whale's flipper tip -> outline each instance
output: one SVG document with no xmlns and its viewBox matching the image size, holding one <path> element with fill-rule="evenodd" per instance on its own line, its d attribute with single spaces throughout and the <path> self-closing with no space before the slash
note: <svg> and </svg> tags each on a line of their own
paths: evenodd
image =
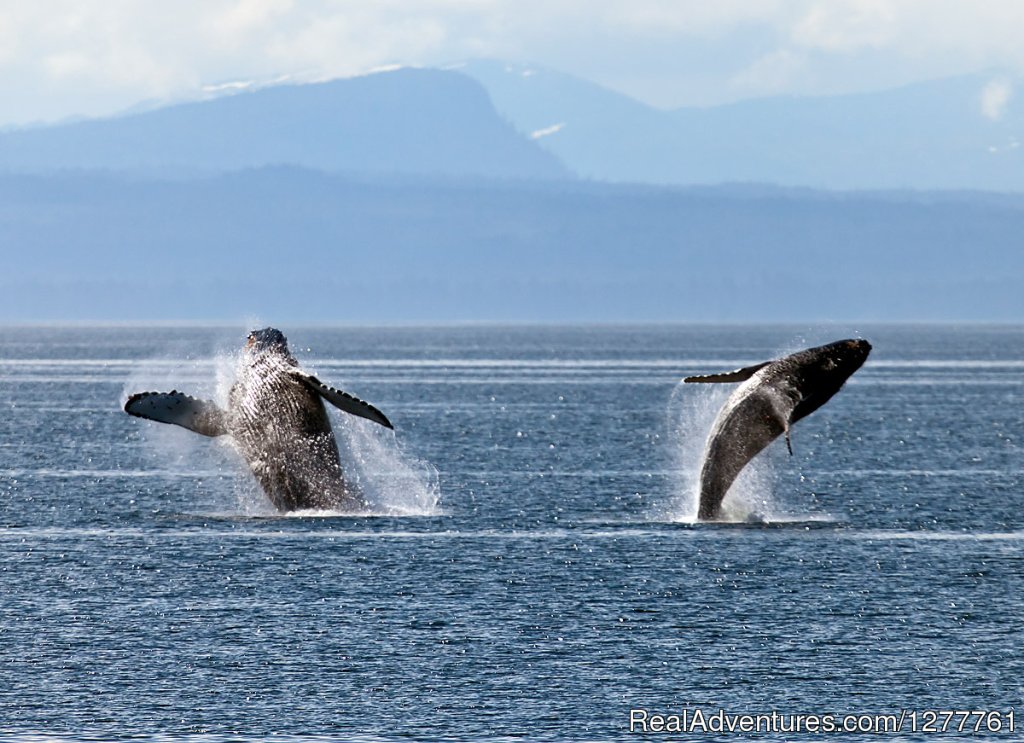
<svg viewBox="0 0 1024 743">
<path fill-rule="evenodd" d="M 304 384 L 340 410 L 372 421 L 389 429 L 395 429 L 387 417 L 376 407 L 348 393 L 331 387 L 323 383 L 314 376 L 302 371 L 295 371 Z"/>
<path fill-rule="evenodd" d="M 135 393 L 129 397 L 124 406 L 125 412 L 132 416 L 180 426 L 205 436 L 214 437 L 228 434 L 224 412 L 213 402 L 200 400 L 173 390 L 169 393 L 151 392 Z"/>
</svg>

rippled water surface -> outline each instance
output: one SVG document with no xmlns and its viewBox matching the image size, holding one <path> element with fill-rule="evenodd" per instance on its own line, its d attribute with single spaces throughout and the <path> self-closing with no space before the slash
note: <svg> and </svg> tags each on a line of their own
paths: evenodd
<svg viewBox="0 0 1024 743">
<path fill-rule="evenodd" d="M 229 444 L 128 416 L 120 410 L 128 391 L 173 389 L 223 399 L 246 328 L 13 328 L 0 331 L 0 740 L 170 734 L 204 741 L 252 738 L 629 740 L 629 709 L 807 713 L 1020 707 L 1024 682 L 1024 497 L 1024 329 L 1011 327 L 749 328 L 742 327 L 355 329 L 283 328 L 305 369 L 385 410 L 397 434 L 334 413 L 348 469 L 369 494 L 375 512 L 356 517 L 325 513 L 279 516 L 269 507 Z M 736 524 L 692 524 L 694 483 L 705 436 L 731 386 L 677 384 L 682 375 L 726 370 L 854 333 L 869 338 L 876 348 L 865 366 L 829 404 L 793 428 L 793 457 L 776 441 L 729 495 Z"/>
</svg>

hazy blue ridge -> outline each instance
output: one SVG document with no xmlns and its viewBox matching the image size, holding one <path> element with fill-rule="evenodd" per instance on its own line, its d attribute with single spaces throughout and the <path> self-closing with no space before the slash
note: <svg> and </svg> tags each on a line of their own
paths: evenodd
<svg viewBox="0 0 1024 743">
<path fill-rule="evenodd" d="M 210 320 L 261 317 L 281 322 L 621 321 L 1018 320 L 1024 316 L 1024 249 L 1024 198 L 976 193 L 830 193 L 762 187 L 674 188 L 555 181 L 534 184 L 475 179 L 351 178 L 292 168 L 266 168 L 190 181 L 160 181 L 90 173 L 0 178 L 0 320 Z"/>
<path fill-rule="evenodd" d="M 541 67 L 478 59 L 458 68 L 484 84 L 499 110 L 525 133 L 541 133 L 537 141 L 582 176 L 607 180 L 676 184 L 699 184 L 744 181 L 842 189 L 886 188 L 1024 190 L 1024 104 L 1012 95 L 1013 80 L 996 72 L 937 80 L 879 92 L 821 97 L 774 97 L 712 107 L 661 111 L 592 83 Z M 1010 85 L 1008 99 L 983 105 L 987 85 Z"/>
<path fill-rule="evenodd" d="M 482 86 L 461 74 L 438 70 L 405 69 L 315 84 L 274 86 L 203 101 L 184 103 L 136 114 L 0 133 L 0 170 L 11 172 L 40 172 L 79 168 L 179 175 L 218 172 L 270 165 L 287 164 L 332 171 L 466 175 L 517 178 L 562 178 L 568 173 L 556 158 L 521 135 L 496 112 Z"/>
<path fill-rule="evenodd" d="M 544 179 L 580 176 L 595 180 L 681 185 L 747 182 L 839 189 L 945 189 L 1024 190 L 1024 105 L 1013 94 L 1014 80 L 997 72 L 943 79 L 880 92 L 812 98 L 775 97 L 706 108 L 660 110 L 578 78 L 544 68 L 479 59 L 447 70 L 409 68 L 316 84 L 274 86 L 108 118 L 0 133 L 0 172 L 48 172 L 71 168 L 106 169 L 153 175 L 212 173 L 272 165 L 292 165 L 336 172 Z M 1004 95 L 987 95 L 993 87 L 1005 86 Z"/>
</svg>

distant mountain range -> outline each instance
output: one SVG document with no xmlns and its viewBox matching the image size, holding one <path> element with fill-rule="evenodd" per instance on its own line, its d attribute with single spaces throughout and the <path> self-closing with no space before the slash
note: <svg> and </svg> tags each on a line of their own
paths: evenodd
<svg viewBox="0 0 1024 743">
<path fill-rule="evenodd" d="M 1024 321 L 1024 194 L 954 191 L 820 191 L 763 184 L 808 184 L 833 188 L 960 188 L 1024 190 L 1022 114 L 1011 81 L 984 76 L 931 83 L 883 93 L 822 99 L 770 99 L 704 110 L 660 111 L 566 75 L 487 62 L 447 71 L 406 69 L 325 83 L 269 87 L 103 119 L 0 133 L 0 321 L 236 320 L 257 317 L 277 323 L 679 321 L 969 320 Z M 749 183 L 685 188 L 677 183 Z"/>
<path fill-rule="evenodd" d="M 971 189 L 1024 192 L 1024 104 L 1016 92 L 1021 82 L 996 73 L 946 79 L 875 93 L 812 98 L 770 98 L 702 109 L 659 110 L 594 84 L 552 70 L 494 61 L 473 61 L 445 70 L 407 68 L 323 83 L 243 89 L 216 98 L 106 118 L 0 133 L 0 172 L 49 172 L 68 169 L 102 169 L 174 176 L 218 173 L 246 168 L 287 165 L 346 173 L 530 179 L 583 179 L 672 185 L 758 183 L 836 189 Z"/>
<path fill-rule="evenodd" d="M 499 111 L 580 176 L 604 180 L 670 184 L 753 182 L 838 189 L 951 189 L 1024 190 L 1024 104 L 1015 93 L 1021 82 L 1002 74 L 992 73 L 945 79 L 874 93 L 809 98 L 775 97 L 701 109 L 659 110 L 586 81 L 540 67 L 491 61 L 475 61 L 454 67 L 484 84 Z"/>
<path fill-rule="evenodd" d="M 292 165 L 334 172 L 523 178 L 561 178 L 570 175 L 556 158 L 521 135 L 495 111 L 484 89 L 469 77 L 448 71 L 409 68 L 324 83 L 274 86 L 99 120 L 79 121 L 0 134 L 0 170 L 10 172 L 47 172 L 72 169 L 99 169 L 174 176 L 206 174 L 273 165 Z"/>
</svg>

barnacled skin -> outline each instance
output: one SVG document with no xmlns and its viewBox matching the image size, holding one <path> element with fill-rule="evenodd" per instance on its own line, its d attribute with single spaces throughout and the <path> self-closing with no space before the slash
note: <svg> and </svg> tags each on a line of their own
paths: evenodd
<svg viewBox="0 0 1024 743">
<path fill-rule="evenodd" d="M 239 376 L 230 393 L 228 427 L 243 456 L 268 496 L 279 510 L 286 511 L 302 508 L 355 510 L 365 507 L 366 503 L 345 484 L 335 438 L 321 397 L 294 376 L 299 365 L 288 350 L 284 336 L 273 328 L 252 333 L 240 364 Z"/>
</svg>

